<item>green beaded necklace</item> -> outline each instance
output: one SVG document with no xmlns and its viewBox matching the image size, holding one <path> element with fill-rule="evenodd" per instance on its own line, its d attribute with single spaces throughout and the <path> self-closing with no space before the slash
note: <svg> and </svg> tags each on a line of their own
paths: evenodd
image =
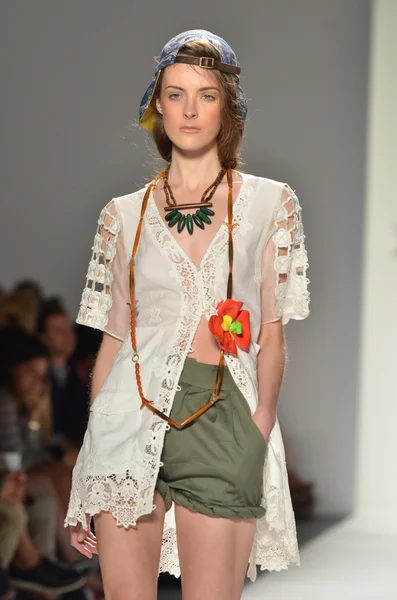
<svg viewBox="0 0 397 600">
<path fill-rule="evenodd" d="M 169 164 L 164 174 L 164 189 L 167 205 L 163 208 L 167 213 L 165 219 L 169 227 L 171 228 L 177 225 L 177 230 L 180 234 L 186 225 L 189 235 L 193 234 L 195 225 L 203 230 L 206 224 L 211 224 L 210 216 L 214 216 L 215 212 L 211 210 L 212 204 L 211 200 L 217 188 L 221 182 L 226 172 L 226 168 L 222 168 L 214 182 L 206 189 L 202 196 L 200 203 L 188 204 L 183 204 L 177 205 L 172 191 L 168 181 L 168 176 L 171 164 Z M 189 210 L 196 207 L 195 213 L 189 212 L 186 214 L 182 214 L 181 210 Z"/>
</svg>

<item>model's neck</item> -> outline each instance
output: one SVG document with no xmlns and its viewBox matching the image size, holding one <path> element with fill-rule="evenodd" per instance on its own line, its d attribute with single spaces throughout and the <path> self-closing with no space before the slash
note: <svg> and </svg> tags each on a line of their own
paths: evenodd
<svg viewBox="0 0 397 600">
<path fill-rule="evenodd" d="M 193 153 L 183 153 L 174 146 L 172 154 L 172 160 L 168 178 L 170 185 L 173 189 L 182 189 L 194 192 L 196 190 L 208 187 L 216 178 L 221 169 L 221 165 L 217 153 L 216 146 L 204 154 L 194 156 Z"/>
</svg>

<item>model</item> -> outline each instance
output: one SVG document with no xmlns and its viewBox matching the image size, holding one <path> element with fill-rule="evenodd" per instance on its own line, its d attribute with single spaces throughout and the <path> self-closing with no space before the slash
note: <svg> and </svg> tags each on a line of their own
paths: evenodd
<svg viewBox="0 0 397 600">
<path fill-rule="evenodd" d="M 239 600 L 246 575 L 254 581 L 257 569 L 280 570 L 300 561 L 288 482 L 283 443 L 277 419 L 277 404 L 285 366 L 284 326 L 291 318 L 303 319 L 309 315 L 306 270 L 308 266 L 299 200 L 288 184 L 241 172 L 239 153 L 247 111 L 246 99 L 239 81 L 240 70 L 234 52 L 223 39 L 205 30 L 191 30 L 175 36 L 163 48 L 151 82 L 140 104 L 140 125 L 150 133 L 167 167 L 144 188 L 109 202 L 101 212 L 77 322 L 105 331 L 93 373 L 89 424 L 73 475 L 72 491 L 65 524 L 70 526 L 72 544 L 85 555 L 99 554 L 106 598 L 113 600 L 155 600 L 159 571 L 182 577 L 183 600 Z M 89 527 L 93 516 L 95 536 Z"/>
</svg>

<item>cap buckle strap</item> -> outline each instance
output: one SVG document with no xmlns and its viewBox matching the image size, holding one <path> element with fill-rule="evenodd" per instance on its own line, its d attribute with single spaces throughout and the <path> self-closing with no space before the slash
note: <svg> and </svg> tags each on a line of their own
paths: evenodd
<svg viewBox="0 0 397 600">
<path fill-rule="evenodd" d="M 215 59 L 211 57 L 199 57 L 199 65 L 201 68 L 210 69 L 214 69 L 215 67 Z"/>
</svg>

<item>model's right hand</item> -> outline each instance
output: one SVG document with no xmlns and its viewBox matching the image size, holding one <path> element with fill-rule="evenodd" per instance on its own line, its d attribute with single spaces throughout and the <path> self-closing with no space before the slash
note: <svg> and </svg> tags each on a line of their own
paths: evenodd
<svg viewBox="0 0 397 600">
<path fill-rule="evenodd" d="M 75 526 L 70 526 L 70 531 L 71 545 L 79 551 L 80 553 L 91 559 L 93 554 L 97 554 L 97 547 L 96 538 L 92 532 L 88 529 L 86 532 L 83 528 L 80 522 Z"/>
</svg>

